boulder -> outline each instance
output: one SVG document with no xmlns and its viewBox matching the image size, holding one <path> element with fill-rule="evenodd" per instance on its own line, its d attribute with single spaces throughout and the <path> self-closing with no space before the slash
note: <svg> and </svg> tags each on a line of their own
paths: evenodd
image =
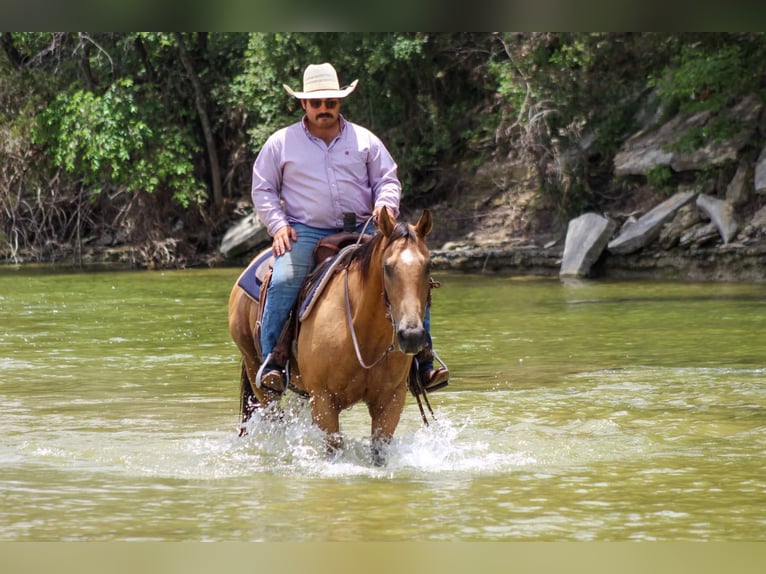
<svg viewBox="0 0 766 574">
<path fill-rule="evenodd" d="M 667 200 L 656 206 L 618 235 L 615 239 L 608 243 L 607 248 L 610 252 L 617 254 L 626 254 L 634 252 L 647 245 L 657 238 L 664 224 L 672 218 L 678 210 L 696 196 L 696 191 L 685 191 L 677 193 Z"/>
<path fill-rule="evenodd" d="M 656 130 L 642 130 L 628 139 L 614 157 L 614 174 L 618 176 L 639 175 L 647 175 L 654 167 L 669 166 L 673 158 L 672 152 L 664 150 L 668 141 L 675 139 L 681 120 L 677 117 Z"/>
<path fill-rule="evenodd" d="M 570 221 L 568 227 L 559 276 L 587 277 L 592 266 L 600 256 L 616 227 L 616 222 L 595 213 L 586 213 Z"/>
<path fill-rule="evenodd" d="M 764 147 L 759 156 L 756 164 L 754 182 L 754 187 L 756 192 L 761 194 L 766 193 L 766 147 Z"/>
<path fill-rule="evenodd" d="M 255 213 L 254 212 L 242 219 L 227 231 L 222 240 L 219 251 L 224 257 L 229 258 L 235 257 L 249 251 L 254 250 L 259 246 L 268 244 L 271 240 L 266 228 L 260 221 Z"/>
<path fill-rule="evenodd" d="M 725 243 L 729 243 L 736 235 L 739 230 L 740 226 L 736 219 L 733 207 L 729 202 L 704 194 L 700 194 L 697 198 L 696 203 L 699 208 L 709 216 L 710 220 L 714 223 Z"/>
<path fill-rule="evenodd" d="M 686 230 L 682 235 L 679 241 L 679 246 L 694 246 L 698 247 L 718 236 L 718 232 L 714 223 L 712 221 L 707 223 L 699 223 Z"/>
<path fill-rule="evenodd" d="M 764 206 L 756 212 L 751 220 L 750 225 L 756 228 L 766 230 L 766 206 Z"/>
<path fill-rule="evenodd" d="M 660 245 L 664 249 L 670 249 L 679 243 L 681 238 L 687 230 L 696 225 L 702 221 L 702 215 L 699 208 L 693 204 L 687 204 L 680 208 L 672 219 L 662 227 L 658 240 Z"/>
<path fill-rule="evenodd" d="M 747 203 L 751 195 L 751 188 L 748 184 L 749 177 L 749 165 L 745 162 L 741 162 L 735 174 L 729 183 L 726 190 L 726 200 L 734 206 L 738 207 Z"/>
</svg>

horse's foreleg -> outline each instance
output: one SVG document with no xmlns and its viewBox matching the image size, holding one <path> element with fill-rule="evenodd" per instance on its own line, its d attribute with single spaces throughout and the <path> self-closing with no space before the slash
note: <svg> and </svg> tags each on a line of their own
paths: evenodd
<svg viewBox="0 0 766 574">
<path fill-rule="evenodd" d="M 253 391 L 248 375 L 248 370 L 245 362 L 243 359 L 241 364 L 240 393 L 241 421 L 242 425 L 240 428 L 240 436 L 246 434 L 244 423 L 248 422 L 251 417 L 253 412 L 257 407 L 259 402 Z"/>
<path fill-rule="evenodd" d="M 315 425 L 321 429 L 326 434 L 325 441 L 327 451 L 331 454 L 343 448 L 343 441 L 339 431 L 339 410 L 330 396 L 326 394 L 316 394 L 311 397 L 310 402 L 312 414 L 312 419 Z"/>
<path fill-rule="evenodd" d="M 398 393 L 389 401 L 372 404 L 368 406 L 371 418 L 371 451 L 373 463 L 379 466 L 385 464 L 386 460 L 387 451 L 399 422 L 404 405 L 406 393 L 403 391 Z"/>
</svg>

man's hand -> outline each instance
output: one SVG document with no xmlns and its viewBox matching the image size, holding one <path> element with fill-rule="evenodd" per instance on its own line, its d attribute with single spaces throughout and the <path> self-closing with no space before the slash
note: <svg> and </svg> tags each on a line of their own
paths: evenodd
<svg viewBox="0 0 766 574">
<path fill-rule="evenodd" d="M 274 236 L 272 246 L 272 251 L 275 256 L 281 256 L 287 251 L 291 251 L 291 241 L 297 240 L 297 234 L 291 226 L 287 225 L 278 229 Z"/>
</svg>

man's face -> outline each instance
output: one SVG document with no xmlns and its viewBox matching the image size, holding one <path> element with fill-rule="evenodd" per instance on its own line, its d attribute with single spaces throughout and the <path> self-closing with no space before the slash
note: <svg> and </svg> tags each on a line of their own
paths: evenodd
<svg viewBox="0 0 766 574">
<path fill-rule="evenodd" d="M 301 100 L 302 106 L 306 113 L 309 123 L 321 128 L 328 128 L 333 126 L 338 120 L 340 109 L 340 99 L 333 98 L 327 99 L 315 99 Z"/>
</svg>

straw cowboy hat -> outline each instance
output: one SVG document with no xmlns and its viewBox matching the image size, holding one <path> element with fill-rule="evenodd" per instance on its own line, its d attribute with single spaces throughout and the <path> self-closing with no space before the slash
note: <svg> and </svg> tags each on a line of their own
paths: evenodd
<svg viewBox="0 0 766 574">
<path fill-rule="evenodd" d="M 356 87 L 358 80 L 341 89 L 340 87 L 337 73 L 334 67 L 328 63 L 324 63 L 319 65 L 311 64 L 305 70 L 303 76 L 303 92 L 298 92 L 293 90 L 285 84 L 282 85 L 288 93 L 296 98 L 303 99 L 343 98 L 349 95 Z"/>
</svg>

